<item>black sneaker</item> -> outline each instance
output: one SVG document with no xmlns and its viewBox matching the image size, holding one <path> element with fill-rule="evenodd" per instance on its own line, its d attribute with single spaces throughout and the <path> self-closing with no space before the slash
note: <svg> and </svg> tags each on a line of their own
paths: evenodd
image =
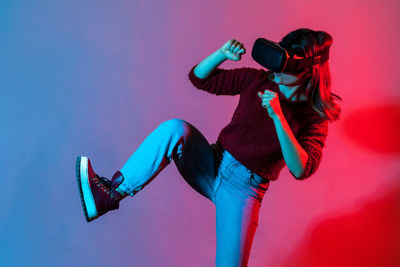
<svg viewBox="0 0 400 267">
<path fill-rule="evenodd" d="M 123 182 L 124 178 L 121 172 L 117 171 L 112 177 L 111 181 L 103 177 L 99 177 L 93 170 L 89 159 L 83 155 L 76 158 L 76 171 L 77 181 L 83 209 L 87 223 L 95 219 L 111 210 L 118 209 L 119 207 L 119 202 L 123 197 L 120 193 L 116 191 L 116 188 Z"/>
</svg>

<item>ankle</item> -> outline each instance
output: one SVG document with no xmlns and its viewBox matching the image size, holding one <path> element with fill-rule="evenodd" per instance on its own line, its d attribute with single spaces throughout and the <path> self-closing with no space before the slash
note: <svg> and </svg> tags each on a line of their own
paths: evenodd
<svg viewBox="0 0 400 267">
<path fill-rule="evenodd" d="M 123 198 L 127 196 L 128 194 L 122 190 L 119 188 L 119 187 L 115 189 L 118 193 L 122 195 Z"/>
</svg>

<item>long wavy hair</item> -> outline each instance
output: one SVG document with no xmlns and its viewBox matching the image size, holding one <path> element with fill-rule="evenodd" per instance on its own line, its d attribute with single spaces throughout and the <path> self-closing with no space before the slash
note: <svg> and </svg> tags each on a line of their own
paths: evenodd
<svg viewBox="0 0 400 267">
<path fill-rule="evenodd" d="M 335 99 L 338 99 L 342 101 L 342 98 L 331 92 L 331 77 L 329 64 L 329 60 L 325 61 L 325 62 L 309 67 L 311 75 L 305 82 L 304 86 L 300 86 L 296 93 L 300 95 L 303 94 L 307 97 L 307 100 L 312 107 L 321 117 L 330 121 L 339 120 L 341 111 L 341 109 L 337 103 L 335 103 Z M 323 31 L 316 31 L 304 28 L 300 28 L 289 33 L 282 39 L 281 44 L 285 44 L 284 48 L 293 53 L 301 57 L 319 56 L 326 52 L 329 53 L 330 46 L 332 45 L 332 39 L 331 35 Z"/>
</svg>

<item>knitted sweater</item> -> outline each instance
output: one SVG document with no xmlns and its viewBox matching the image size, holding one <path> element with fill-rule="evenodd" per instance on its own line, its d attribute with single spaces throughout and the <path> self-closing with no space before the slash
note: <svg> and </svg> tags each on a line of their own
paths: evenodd
<svg viewBox="0 0 400 267">
<path fill-rule="evenodd" d="M 268 115 L 268 111 L 262 107 L 261 102 L 257 92 L 267 89 L 278 93 L 280 103 L 283 114 L 298 142 L 308 155 L 304 173 L 301 177 L 297 177 L 289 170 L 290 174 L 297 179 L 304 179 L 312 175 L 317 169 L 320 163 L 328 129 L 328 121 L 321 118 L 306 101 L 293 102 L 289 100 L 281 93 L 277 84 L 268 80 L 267 70 L 250 68 L 245 67 L 233 69 L 227 69 L 215 68 L 206 79 L 201 79 L 194 75 L 195 64 L 188 74 L 190 82 L 198 89 L 203 90 L 215 95 L 240 95 L 239 101 L 230 123 L 223 128 L 219 134 L 217 142 L 241 163 L 253 172 L 266 179 L 273 180 L 277 179 L 285 163 L 273 120 Z"/>
</svg>

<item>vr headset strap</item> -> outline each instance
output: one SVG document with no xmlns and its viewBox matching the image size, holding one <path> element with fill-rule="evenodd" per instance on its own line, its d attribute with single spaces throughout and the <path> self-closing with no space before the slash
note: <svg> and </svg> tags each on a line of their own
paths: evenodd
<svg viewBox="0 0 400 267">
<path fill-rule="evenodd" d="M 299 70 L 308 67 L 322 63 L 328 60 L 329 58 L 329 53 L 325 53 L 322 55 L 313 57 L 299 58 L 293 58 L 293 62 L 294 68 Z"/>
</svg>

